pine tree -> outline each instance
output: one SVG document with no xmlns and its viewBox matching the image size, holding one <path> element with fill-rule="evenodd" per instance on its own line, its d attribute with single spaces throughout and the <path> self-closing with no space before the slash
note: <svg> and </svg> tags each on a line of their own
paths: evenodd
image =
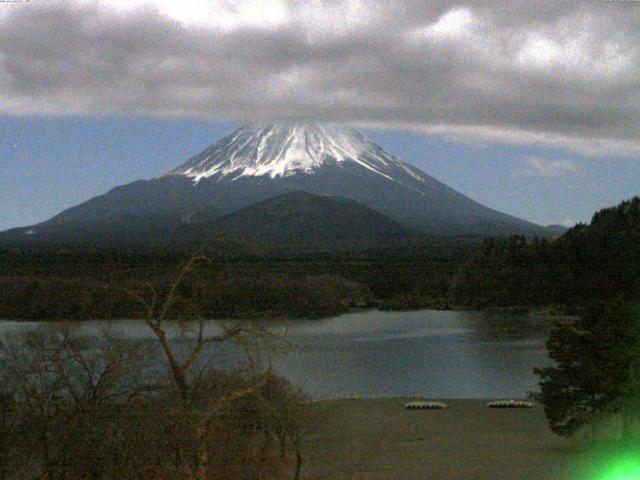
<svg viewBox="0 0 640 480">
<path fill-rule="evenodd" d="M 541 379 L 539 399 L 543 405 L 550 427 L 555 433 L 565 436 L 570 435 L 589 423 L 594 428 L 599 418 L 608 414 L 622 414 L 625 427 L 623 433 L 627 438 L 631 435 L 633 421 L 640 411 L 640 329 L 637 308 L 619 301 L 608 304 L 594 304 L 587 308 L 580 319 L 570 324 L 559 324 L 552 329 L 547 344 L 549 356 L 556 362 L 556 366 L 534 369 Z"/>
</svg>

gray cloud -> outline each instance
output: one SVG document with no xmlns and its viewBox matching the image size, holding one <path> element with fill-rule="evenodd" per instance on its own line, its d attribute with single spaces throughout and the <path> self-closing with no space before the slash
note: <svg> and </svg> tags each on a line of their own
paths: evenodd
<svg viewBox="0 0 640 480">
<path fill-rule="evenodd" d="M 182 23 L 153 8 L 133 9 L 125 13 L 106 8 L 106 4 L 38 2 L 33 1 L 0 15 L 0 113 L 19 115 L 115 115 L 185 116 L 240 121 L 329 121 L 392 128 L 409 128 L 462 141 L 481 141 L 544 145 L 575 150 L 587 155 L 640 156 L 640 4 L 632 2 L 536 1 L 518 0 L 473 2 L 392 0 L 301 2 L 280 2 L 285 17 L 270 25 L 239 24 L 229 28 Z"/>
</svg>

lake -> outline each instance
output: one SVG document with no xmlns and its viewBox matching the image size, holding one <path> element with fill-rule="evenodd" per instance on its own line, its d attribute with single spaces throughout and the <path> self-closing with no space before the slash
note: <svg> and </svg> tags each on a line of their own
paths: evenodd
<svg viewBox="0 0 640 480">
<path fill-rule="evenodd" d="M 270 322 L 271 330 L 285 337 L 289 346 L 286 350 L 278 349 L 268 355 L 275 369 L 314 398 L 394 396 L 421 395 L 430 398 L 503 398 L 522 397 L 529 391 L 537 389 L 537 378 L 531 369 L 550 364 L 544 345 L 545 331 L 553 317 L 527 314 L 427 310 L 404 312 L 385 312 L 373 310 L 347 314 L 322 320 L 299 320 L 287 322 Z M 132 338 L 147 338 L 150 334 L 142 321 L 122 320 L 115 322 L 86 321 L 77 327 L 92 332 L 108 326 Z M 0 336 L 36 326 L 37 322 L 27 323 L 0 321 Z M 206 333 L 220 332 L 221 325 L 234 322 L 212 321 L 206 323 Z M 175 323 L 170 334 L 177 339 L 185 333 Z"/>
</svg>

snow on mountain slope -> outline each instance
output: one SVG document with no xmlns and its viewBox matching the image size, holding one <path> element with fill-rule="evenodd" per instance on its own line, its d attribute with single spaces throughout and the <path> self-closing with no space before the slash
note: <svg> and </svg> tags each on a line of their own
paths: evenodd
<svg viewBox="0 0 640 480">
<path fill-rule="evenodd" d="M 298 125 L 288 126 L 274 124 L 260 127 L 246 126 L 229 135 L 166 175 L 182 175 L 192 178 L 196 184 L 204 179 L 215 176 L 219 179 L 236 180 L 242 177 L 252 177 L 267 176 L 271 178 L 286 177 L 299 173 L 312 174 L 323 165 L 349 162 L 354 163 L 390 180 L 398 181 L 392 177 L 393 170 L 402 169 L 420 181 L 421 178 L 396 157 L 386 152 L 357 131 L 317 125 Z"/>
</svg>

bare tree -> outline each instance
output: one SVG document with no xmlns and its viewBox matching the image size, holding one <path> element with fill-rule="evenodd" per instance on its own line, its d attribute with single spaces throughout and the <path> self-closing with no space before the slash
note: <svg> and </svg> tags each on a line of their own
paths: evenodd
<svg viewBox="0 0 640 480">
<path fill-rule="evenodd" d="M 192 479 L 203 480 L 209 478 L 208 467 L 210 463 L 212 438 L 209 434 L 221 417 L 231 410 L 233 403 L 240 399 L 251 397 L 258 394 L 271 375 L 270 369 L 261 374 L 256 374 L 255 363 L 249 348 L 249 339 L 268 339 L 275 338 L 264 329 L 255 326 L 237 325 L 230 327 L 223 327 L 220 333 L 213 335 L 205 335 L 205 323 L 201 315 L 191 319 L 191 326 L 196 328 L 195 340 L 187 351 L 180 355 L 175 345 L 170 340 L 166 324 L 173 307 L 189 301 L 180 296 L 178 292 L 182 282 L 202 263 L 209 264 L 211 260 L 203 252 L 203 248 L 186 261 L 164 295 L 148 281 L 142 291 L 129 293 L 142 304 L 146 313 L 144 321 L 156 338 L 168 363 L 172 378 L 180 398 L 181 419 L 188 419 L 194 435 L 194 451 L 189 454 L 181 444 L 176 444 L 176 456 L 181 462 L 185 476 Z M 200 395 L 202 376 L 192 375 L 194 368 L 208 345 L 225 343 L 232 340 L 243 349 L 252 369 L 252 381 L 243 383 L 219 396 Z"/>
<path fill-rule="evenodd" d="M 143 370 L 144 350 L 138 347 L 131 348 L 121 339 L 105 332 L 101 337 L 83 335 L 69 325 L 58 324 L 26 332 L 9 340 L 3 350 L 2 375 L 14 389 L 11 399 L 13 403 L 12 421 L 22 423 L 22 438 L 36 454 L 36 468 L 42 468 L 44 479 L 73 478 L 102 478 L 106 472 L 106 448 L 114 424 L 118 421 L 117 406 L 127 404 L 144 391 Z"/>
</svg>

